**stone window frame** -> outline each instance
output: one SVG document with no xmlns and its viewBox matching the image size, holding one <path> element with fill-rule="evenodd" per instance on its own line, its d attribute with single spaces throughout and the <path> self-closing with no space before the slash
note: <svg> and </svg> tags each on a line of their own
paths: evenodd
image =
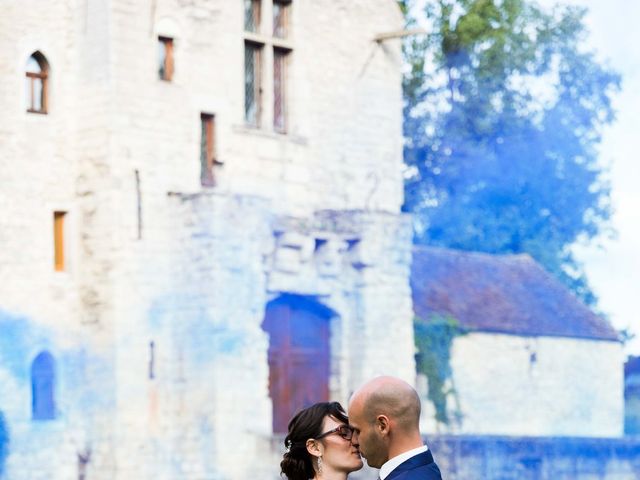
<svg viewBox="0 0 640 480">
<path fill-rule="evenodd" d="M 31 113 L 48 114 L 50 65 L 45 56 L 39 51 L 35 51 L 29 56 L 25 68 L 26 88 L 27 112 Z M 36 69 L 30 69 L 34 61 L 38 67 L 38 71 L 33 71 Z M 38 99 L 36 90 L 38 90 L 40 99 Z"/>
<path fill-rule="evenodd" d="M 244 34 L 243 38 L 245 47 L 244 102 L 244 121 L 246 126 L 260 129 L 269 124 L 273 131 L 280 134 L 287 133 L 289 124 L 289 111 L 291 60 L 294 47 L 292 32 L 293 4 L 292 0 L 245 0 Z M 247 72 L 249 49 L 255 54 L 253 69 L 253 85 L 250 84 Z M 279 29 L 275 26 L 274 4 L 285 9 L 282 16 L 283 22 Z M 258 16 L 258 21 L 251 30 L 247 18 L 248 5 L 253 6 L 254 18 Z M 279 71 L 281 75 L 276 80 L 276 58 L 282 59 Z M 253 94 L 253 102 L 249 103 L 249 94 Z M 266 18 L 270 19 L 270 23 L 262 21 Z M 283 29 L 285 35 L 279 36 Z M 265 121 L 266 116 L 271 121 Z M 266 106 L 270 107 L 267 112 Z"/>
</svg>

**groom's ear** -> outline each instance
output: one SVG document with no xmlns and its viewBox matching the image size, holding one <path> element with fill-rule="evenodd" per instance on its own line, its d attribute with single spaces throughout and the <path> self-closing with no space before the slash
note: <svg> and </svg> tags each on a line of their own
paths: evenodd
<svg viewBox="0 0 640 480">
<path fill-rule="evenodd" d="M 314 439 L 308 439 L 306 442 L 306 448 L 309 454 L 318 457 L 322 455 L 322 452 L 318 441 Z"/>
<path fill-rule="evenodd" d="M 378 429 L 379 433 L 383 435 L 387 435 L 389 432 L 389 427 L 390 423 L 389 418 L 385 415 L 378 415 L 376 418 L 376 428 Z"/>
</svg>

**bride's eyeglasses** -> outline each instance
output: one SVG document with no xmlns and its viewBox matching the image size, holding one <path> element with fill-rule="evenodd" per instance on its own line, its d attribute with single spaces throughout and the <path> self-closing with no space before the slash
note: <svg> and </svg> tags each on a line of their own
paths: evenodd
<svg viewBox="0 0 640 480">
<path fill-rule="evenodd" d="M 336 433 L 341 437 L 346 440 L 351 440 L 354 432 L 354 430 L 351 426 L 345 425 L 341 425 L 331 430 L 321 434 L 320 436 L 316 437 L 316 441 L 317 440 L 321 439 L 329 435 Z"/>
</svg>

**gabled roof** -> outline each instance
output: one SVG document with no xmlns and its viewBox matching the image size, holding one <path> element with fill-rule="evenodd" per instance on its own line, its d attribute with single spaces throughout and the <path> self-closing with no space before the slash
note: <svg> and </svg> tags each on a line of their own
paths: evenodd
<svg viewBox="0 0 640 480">
<path fill-rule="evenodd" d="M 494 255 L 430 247 L 414 247 L 411 280 L 414 310 L 418 317 L 426 319 L 432 314 L 451 314 L 462 326 L 471 330 L 535 336 L 557 336 L 617 341 L 618 334 L 605 319 L 595 314 L 563 285 L 527 255 Z"/>
</svg>

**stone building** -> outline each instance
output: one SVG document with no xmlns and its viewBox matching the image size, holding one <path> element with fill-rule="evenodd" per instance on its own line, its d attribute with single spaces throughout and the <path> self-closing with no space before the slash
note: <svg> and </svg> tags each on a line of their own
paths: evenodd
<svg viewBox="0 0 640 480">
<path fill-rule="evenodd" d="M 29 0 L 3 2 L 0 20 L 0 202 L 2 206 L 0 264 L 0 469 L 8 479 L 228 479 L 277 477 L 282 432 L 291 413 L 307 402 L 330 398 L 345 402 L 355 386 L 376 374 L 389 373 L 413 381 L 415 371 L 409 277 L 411 226 L 402 213 L 401 57 L 399 40 L 376 37 L 403 28 L 403 18 L 394 0 L 64 0 L 53 2 Z M 397 346 L 388 352 L 377 349 L 381 335 Z"/>
<path fill-rule="evenodd" d="M 450 358 L 451 378 L 447 386 L 457 393 L 448 396 L 449 427 L 440 429 L 454 434 L 534 437 L 621 437 L 623 433 L 624 410 L 623 391 L 623 351 L 617 333 L 605 319 L 596 315 L 527 255 L 501 256 L 436 248 L 415 247 L 411 279 L 416 316 L 427 321 L 434 315 L 451 316 L 467 332 L 453 339 Z M 424 418 L 425 428 L 432 431 L 437 428 L 432 418 Z"/>
</svg>

